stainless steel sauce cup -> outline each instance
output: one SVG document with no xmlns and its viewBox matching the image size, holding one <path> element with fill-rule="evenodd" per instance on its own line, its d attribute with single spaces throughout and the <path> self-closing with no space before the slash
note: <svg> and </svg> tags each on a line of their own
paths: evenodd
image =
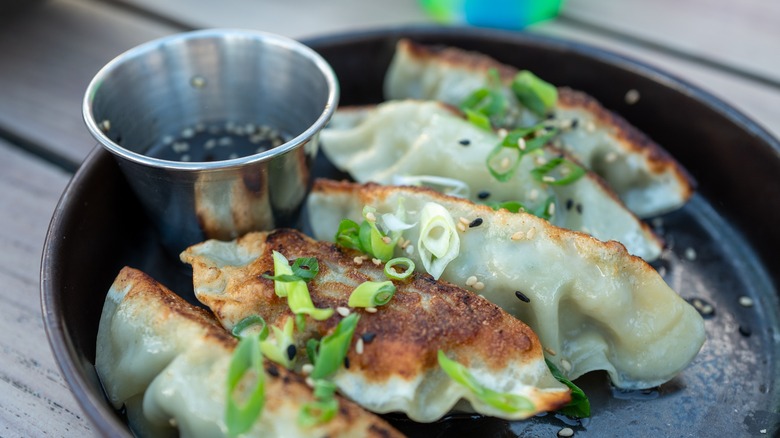
<svg viewBox="0 0 780 438">
<path fill-rule="evenodd" d="M 175 255 L 188 246 L 208 238 L 231 239 L 252 230 L 265 230 L 292 225 L 309 188 L 309 168 L 317 152 L 318 134 L 331 117 L 338 103 L 338 84 L 331 67 L 314 51 L 291 39 L 266 33 L 245 30 L 213 29 L 178 34 L 149 42 L 127 51 L 110 62 L 99 71 L 87 88 L 83 104 L 83 115 L 88 129 L 103 147 L 115 155 L 120 167 L 160 233 L 163 244 Z M 274 129 L 286 136 L 285 140 L 270 139 Z M 231 150 L 237 141 L 241 141 L 243 151 Z"/>
</svg>

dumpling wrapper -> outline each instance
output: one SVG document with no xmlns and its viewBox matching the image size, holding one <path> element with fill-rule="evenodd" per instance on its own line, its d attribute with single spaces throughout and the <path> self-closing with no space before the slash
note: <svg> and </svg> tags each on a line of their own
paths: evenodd
<svg viewBox="0 0 780 438">
<path fill-rule="evenodd" d="M 141 271 L 125 267 L 120 272 L 106 296 L 97 337 L 96 368 L 110 402 L 118 410 L 125 403 L 132 429 L 139 436 L 227 437 L 227 429 L 224 421 L 227 371 L 237 341 L 205 310 L 192 306 Z M 283 437 L 368 436 L 379 437 L 403 436 L 378 417 L 339 397 L 340 410 L 330 422 L 309 428 L 298 427 L 297 419 L 302 404 L 314 401 L 312 390 L 304 383 L 303 378 L 265 360 L 265 406 L 260 417 L 246 436 Z"/>
<path fill-rule="evenodd" d="M 432 422 L 454 409 L 471 410 L 468 406 L 456 405 L 462 399 L 468 400 L 477 413 L 509 419 L 527 418 L 541 412 L 558 409 L 570 400 L 569 390 L 552 376 L 546 364 L 538 339 L 527 326 L 486 300 L 447 283 L 437 282 L 425 274 L 415 274 L 411 281 L 395 282 L 397 292 L 390 302 L 373 314 L 357 308 L 351 309 L 361 315 L 347 356 L 350 368 L 341 367 L 334 378 L 340 392 L 366 409 L 377 413 L 403 412 L 416 422 Z M 278 230 L 270 233 L 251 233 L 232 242 L 208 241 L 188 248 L 181 256 L 183 261 L 192 264 L 196 297 L 211 308 L 224 327 L 231 328 L 247 315 L 260 314 L 270 326 L 281 327 L 292 314 L 285 298 L 276 297 L 273 281 L 262 277 L 262 273 L 273 273 L 272 251 L 278 251 L 291 261 L 300 257 L 317 257 L 320 273 L 307 284 L 316 308 L 346 307 L 351 291 L 366 280 L 385 281 L 383 267 L 374 265 L 370 259 L 358 265 L 353 259 L 361 253 L 324 242 L 317 242 L 294 230 Z M 496 391 L 525 396 L 534 403 L 534 410 L 506 412 L 484 403 L 469 390 L 448 377 L 438 365 L 437 353 L 440 348 L 448 357 L 466 365 L 481 384 Z M 295 332 L 299 360 L 305 357 L 305 339 L 319 338 L 329 333 L 343 317 L 336 313 L 331 317 L 321 322 L 307 317 L 305 333 Z M 356 351 L 356 343 L 366 332 L 376 335 L 370 342 L 364 342 L 362 355 Z"/>
<path fill-rule="evenodd" d="M 563 87 L 558 89 L 558 100 L 553 117 L 567 125 L 577 119 L 577 127 L 564 131 L 560 138 L 563 148 L 592 170 L 604 178 L 631 211 L 644 219 L 679 208 L 693 195 L 695 183 L 689 173 L 661 147 L 618 115 L 604 108 L 593 98 L 581 92 Z M 435 47 L 416 44 L 408 40 L 400 40 L 385 78 L 384 89 L 386 99 L 435 99 L 457 106 L 474 91 L 486 85 L 489 69 L 497 69 L 504 83 L 508 85 L 518 72 L 516 68 L 502 64 L 487 56 L 451 47 Z M 533 125 L 541 119 L 521 106 L 507 86 L 505 91 L 511 110 L 516 116 L 508 128 Z"/>
<path fill-rule="evenodd" d="M 376 215 L 395 212 L 399 202 L 403 202 L 409 223 L 419 220 L 416 216 L 426 203 L 433 202 L 442 205 L 457 223 L 462 216 L 468 222 L 481 217 L 482 224 L 460 233 L 460 254 L 444 269 L 441 279 L 459 285 L 466 285 L 469 277 L 475 276 L 485 287 L 477 292 L 529 325 L 538 336 L 550 360 L 571 380 L 593 370 L 606 370 L 615 386 L 622 388 L 637 389 L 654 387 L 669 380 L 685 368 L 697 354 L 705 339 L 703 320 L 696 310 L 667 285 L 656 271 L 644 261 L 630 255 L 619 242 L 602 242 L 584 234 L 556 227 L 531 214 L 496 211 L 461 198 L 446 196 L 426 188 L 365 185 L 319 179 L 315 183 L 307 204 L 314 236 L 319 239 L 333 239 L 341 219 L 362 220 L 361 211 L 365 205 L 377 208 Z M 417 243 L 419 231 L 419 225 L 404 232 L 404 238 Z M 415 249 L 411 255 L 397 248 L 395 254 L 410 257 L 420 269 L 419 251 Z M 515 290 L 531 299 L 527 304 L 516 297 Z"/>
<path fill-rule="evenodd" d="M 513 177 L 505 182 L 500 182 L 489 173 L 486 160 L 492 149 L 501 141 L 495 133 L 484 130 L 465 120 L 460 113 L 449 106 L 435 101 L 388 101 L 378 106 L 339 110 L 321 136 L 323 151 L 335 166 L 347 172 L 358 182 L 376 182 L 382 184 L 394 184 L 397 175 L 420 175 L 453 178 L 464 182 L 470 189 L 470 200 L 477 201 L 479 192 L 489 192 L 488 202 L 519 201 L 530 208 L 542 208 L 549 195 L 555 197 L 555 208 L 550 220 L 554 225 L 588 233 L 601 240 L 617 240 L 624 244 L 632 254 L 651 261 L 659 257 L 663 248 L 662 242 L 649 227 L 630 212 L 610 189 L 591 171 L 570 184 L 558 185 L 540 183 L 531 176 L 531 171 L 542 163 L 560 155 L 561 151 L 551 146 L 525 155 Z M 459 142 L 464 139 L 470 141 L 466 147 Z"/>
</svg>

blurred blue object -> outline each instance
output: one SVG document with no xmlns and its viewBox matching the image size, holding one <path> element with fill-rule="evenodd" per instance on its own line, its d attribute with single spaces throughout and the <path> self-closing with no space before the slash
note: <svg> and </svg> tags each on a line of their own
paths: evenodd
<svg viewBox="0 0 780 438">
<path fill-rule="evenodd" d="M 563 0 L 420 0 L 421 5 L 428 15 L 438 22 L 445 23 L 469 24 L 474 26 L 507 29 L 521 29 L 531 24 L 555 17 L 560 10 Z"/>
</svg>

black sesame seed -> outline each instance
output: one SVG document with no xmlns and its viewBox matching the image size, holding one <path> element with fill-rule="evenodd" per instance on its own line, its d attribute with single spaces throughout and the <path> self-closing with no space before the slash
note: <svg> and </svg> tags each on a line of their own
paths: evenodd
<svg viewBox="0 0 780 438">
<path fill-rule="evenodd" d="M 296 346 L 293 344 L 291 344 L 287 347 L 287 351 L 288 359 L 291 360 L 296 356 L 297 350 Z"/>
<path fill-rule="evenodd" d="M 351 368 L 350 367 L 350 362 L 348 357 L 345 357 L 344 360 L 344 367 L 347 369 Z"/>
<path fill-rule="evenodd" d="M 582 214 L 583 210 L 583 208 L 582 204 L 578 203 L 576 206 L 576 211 L 580 214 Z"/>
<path fill-rule="evenodd" d="M 369 343 L 373 341 L 376 336 L 376 334 L 375 333 L 367 332 L 363 334 L 362 333 L 361 337 L 365 343 Z"/>
<path fill-rule="evenodd" d="M 273 377 L 279 377 L 279 371 L 275 364 L 269 364 L 266 369 L 267 373 Z"/>
<path fill-rule="evenodd" d="M 478 198 L 483 200 L 488 198 L 491 195 L 489 191 L 480 191 L 477 195 Z"/>
<path fill-rule="evenodd" d="M 555 113 L 553 112 L 551 112 L 546 114 L 546 119 L 550 120 L 551 119 L 555 118 Z"/>
<path fill-rule="evenodd" d="M 578 126 L 579 122 L 579 120 L 577 119 L 572 119 L 571 124 L 571 128 L 576 128 Z"/>
<path fill-rule="evenodd" d="M 752 331 L 750 327 L 745 325 L 740 325 L 738 330 L 741 335 L 745 337 L 750 337 L 752 333 Z"/>
<path fill-rule="evenodd" d="M 469 146 L 470 144 L 470 140 L 464 138 L 459 141 L 459 144 L 463 146 Z"/>
<path fill-rule="evenodd" d="M 565 206 L 566 210 L 571 210 L 572 206 L 573 208 L 574 203 L 572 199 L 567 199 Z"/>
<path fill-rule="evenodd" d="M 479 218 L 474 219 L 468 226 L 470 228 L 474 228 L 479 226 L 483 223 L 483 219 L 478 217 Z"/>
<path fill-rule="evenodd" d="M 528 297 L 520 291 L 515 291 L 515 294 L 517 298 L 524 302 L 528 303 L 530 302 L 530 298 Z"/>
</svg>

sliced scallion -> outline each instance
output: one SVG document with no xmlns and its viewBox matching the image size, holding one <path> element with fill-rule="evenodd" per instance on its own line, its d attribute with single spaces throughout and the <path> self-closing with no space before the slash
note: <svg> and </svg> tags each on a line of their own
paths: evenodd
<svg viewBox="0 0 780 438">
<path fill-rule="evenodd" d="M 241 338 L 232 356 L 227 375 L 227 395 L 225 419 L 229 436 L 237 436 L 250 430 L 262 413 L 265 402 L 265 377 L 262 360 L 263 356 L 257 338 L 252 335 Z M 242 381 L 252 381 L 248 379 L 254 379 L 253 383 L 246 390 L 246 385 L 238 385 Z"/>
<path fill-rule="evenodd" d="M 478 127 L 485 130 L 492 130 L 492 126 L 489 117 L 477 111 L 469 109 L 464 109 L 464 112 L 468 121 Z"/>
<path fill-rule="evenodd" d="M 299 414 L 298 421 L 299 425 L 306 427 L 310 427 L 319 424 L 326 423 L 335 417 L 338 410 L 338 401 L 335 397 L 336 386 L 334 382 L 322 379 L 314 380 L 314 393 L 315 401 L 307 403 L 303 405 Z"/>
<path fill-rule="evenodd" d="M 244 331 L 257 325 L 262 327 L 257 331 L 260 340 L 266 339 L 269 333 L 268 327 L 264 319 L 259 315 L 255 314 L 246 317 L 239 321 L 233 328 L 231 332 L 233 336 L 241 338 L 244 337 Z"/>
<path fill-rule="evenodd" d="M 554 185 L 566 185 L 575 182 L 585 174 L 585 170 L 580 166 L 569 160 L 563 157 L 557 157 L 550 160 L 544 164 L 533 169 L 531 172 L 532 177 L 539 182 Z"/>
<path fill-rule="evenodd" d="M 260 347 L 262 354 L 270 360 L 283 366 L 288 369 L 292 369 L 293 361 L 289 357 L 287 352 L 290 345 L 294 345 L 293 333 L 294 325 L 294 318 L 288 317 L 282 330 L 275 326 L 270 326 L 273 334 L 260 342 Z"/>
<path fill-rule="evenodd" d="M 361 251 L 363 251 L 360 241 L 360 225 L 354 221 L 347 219 L 343 219 L 340 223 L 334 240 L 336 243 L 343 247 L 354 249 Z"/>
<path fill-rule="evenodd" d="M 317 320 L 323 320 L 332 316 L 334 310 L 329 308 L 321 309 L 315 308 L 305 281 L 312 280 L 319 272 L 319 266 L 316 258 L 304 257 L 296 259 L 291 268 L 289 262 L 281 253 L 273 250 L 274 268 L 274 276 L 263 275 L 265 278 L 274 279 L 275 293 L 281 297 L 287 297 L 289 307 L 294 314 L 307 314 Z"/>
<path fill-rule="evenodd" d="M 439 278 L 448 264 L 458 256 L 460 248 L 460 241 L 454 221 L 448 211 L 438 203 L 429 202 L 424 205 L 420 215 L 420 233 L 418 241 L 418 248 L 424 269 L 435 279 Z"/>
<path fill-rule="evenodd" d="M 516 75 L 511 84 L 511 88 L 520 103 L 538 116 L 542 117 L 555 107 L 558 97 L 558 93 L 556 87 L 549 83 L 541 79 L 529 71 L 523 70 Z"/>
<path fill-rule="evenodd" d="M 377 307 L 388 303 L 392 298 L 396 292 L 396 288 L 391 281 L 379 282 L 367 281 L 362 283 L 356 288 L 352 292 L 349 297 L 348 306 L 353 307 Z"/>
<path fill-rule="evenodd" d="M 405 257 L 393 258 L 385 264 L 384 269 L 385 275 L 392 280 L 405 280 L 413 274 L 415 267 L 415 263 L 410 259 Z M 398 272 L 395 267 L 403 267 L 403 271 Z"/>
<path fill-rule="evenodd" d="M 590 406 L 589 399 L 581 389 L 565 377 L 553 363 L 546 359 L 545 360 L 548 367 L 555 378 L 570 388 L 571 392 L 571 401 L 565 406 L 558 411 L 570 417 L 581 418 L 585 418 L 590 416 Z"/>
<path fill-rule="evenodd" d="M 333 332 L 321 339 L 319 346 L 314 353 L 316 360 L 314 363 L 314 369 L 311 374 L 312 379 L 326 379 L 333 375 L 343 364 L 353 336 L 359 317 L 358 313 L 352 313 L 339 322 Z"/>
<path fill-rule="evenodd" d="M 471 391 L 478 399 L 488 405 L 505 412 L 530 412 L 535 410 L 535 406 L 531 400 L 521 395 L 509 393 L 504 393 L 492 390 L 479 383 L 465 366 L 454 360 L 448 358 L 442 350 L 438 350 L 438 363 L 448 376 Z"/>
</svg>

